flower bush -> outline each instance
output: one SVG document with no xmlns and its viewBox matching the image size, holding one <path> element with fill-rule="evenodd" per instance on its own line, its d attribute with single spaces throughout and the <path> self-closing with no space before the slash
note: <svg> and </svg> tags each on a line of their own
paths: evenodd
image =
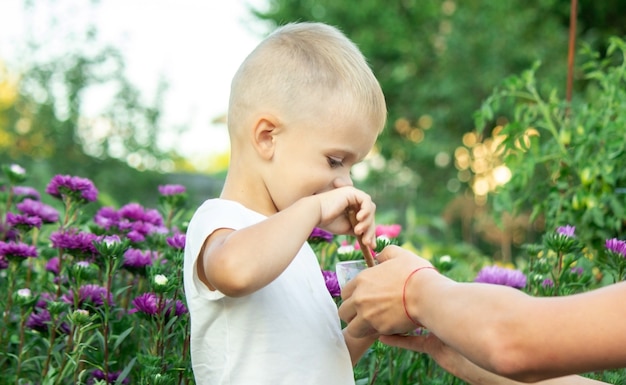
<svg viewBox="0 0 626 385">
<path fill-rule="evenodd" d="M 98 191 L 89 179 L 66 175 L 55 175 L 44 191 L 53 202 L 44 204 L 41 193 L 23 184 L 27 178 L 26 171 L 17 165 L 3 167 L 4 177 L 0 186 L 0 281 L 5 289 L 0 297 L 0 367 L 4 383 L 27 384 L 186 384 L 193 383 L 188 350 L 188 313 L 183 301 L 182 282 L 182 266 L 185 237 L 182 222 L 186 200 L 185 187 L 178 185 L 160 186 L 159 209 L 145 208 L 134 202 L 117 209 L 110 207 L 99 208 L 94 217 L 87 217 L 85 208 L 97 200 Z"/>
<path fill-rule="evenodd" d="M 23 184 L 27 173 L 17 165 L 2 168 L 5 176 L 0 185 L 0 282 L 6 289 L 0 297 L 0 365 L 5 383 L 31 384 L 194 384 L 189 355 L 188 323 L 189 319 L 182 290 L 182 266 L 185 237 L 183 224 L 187 217 L 185 187 L 178 185 L 159 186 L 159 209 L 151 209 L 132 202 L 119 208 L 101 207 L 88 216 L 86 208 L 97 200 L 98 190 L 88 179 L 57 174 L 49 183 L 43 195 Z M 478 270 L 474 281 L 511 286 L 533 295 L 547 296 L 572 294 L 626 279 L 626 241 L 616 238 L 606 239 L 602 252 L 593 252 L 583 246 L 574 226 L 564 225 L 544 235 L 542 243 L 525 245 L 526 257 L 518 264 L 522 267 L 487 265 Z M 357 384 L 465 384 L 440 368 L 430 357 L 376 342 L 354 369 Z M 351 236 L 337 236 L 316 228 L 308 240 L 318 257 L 329 293 L 339 306 L 341 299 L 335 271 L 336 262 L 363 258 L 358 243 Z M 376 230 L 378 252 L 390 244 L 406 245 L 400 225 L 379 225 Z M 457 258 L 445 255 L 430 259 L 440 272 L 457 280 Z M 617 384 L 626 380 L 626 373 L 622 370 L 594 373 L 587 376 Z M 41 200 L 48 196 L 50 204 Z"/>
</svg>

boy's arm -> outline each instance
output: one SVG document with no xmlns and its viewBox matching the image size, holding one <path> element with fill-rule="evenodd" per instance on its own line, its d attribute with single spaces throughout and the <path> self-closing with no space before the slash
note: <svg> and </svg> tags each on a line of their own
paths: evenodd
<svg viewBox="0 0 626 385">
<path fill-rule="evenodd" d="M 375 237 L 374 218 L 375 206 L 367 194 L 352 187 L 345 187 L 300 199 L 287 208 L 254 225 L 235 231 L 231 229 L 221 229 L 214 232 L 206 241 L 198 260 L 199 275 L 206 285 L 217 290 L 226 295 L 235 297 L 247 295 L 267 285 L 279 276 L 291 262 L 316 226 L 326 226 L 335 232 L 350 233 L 352 228 L 345 214 L 346 207 L 358 207 L 357 216 L 359 223 L 354 230 L 358 234 L 364 234 L 364 240 L 370 245 L 375 246 Z"/>
</svg>

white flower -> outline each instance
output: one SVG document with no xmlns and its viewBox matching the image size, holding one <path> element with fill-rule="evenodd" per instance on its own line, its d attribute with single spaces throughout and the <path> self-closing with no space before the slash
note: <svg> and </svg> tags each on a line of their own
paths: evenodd
<svg viewBox="0 0 626 385">
<path fill-rule="evenodd" d="M 450 263 L 451 261 L 451 257 L 449 255 L 445 255 L 441 257 L 440 257 L 439 261 L 442 263 Z"/>
<path fill-rule="evenodd" d="M 27 299 L 31 297 L 32 297 L 32 293 L 30 289 L 26 288 L 22 288 L 24 289 L 20 289 L 17 291 L 17 295 L 22 298 Z"/>
<path fill-rule="evenodd" d="M 112 247 L 117 245 L 121 243 L 121 241 L 119 237 L 117 236 L 105 236 L 102 240 L 107 247 Z"/>
<path fill-rule="evenodd" d="M 20 166 L 16 164 L 12 164 L 10 167 L 10 171 L 15 174 L 20 175 L 25 175 L 26 171 L 25 169 Z"/>
<path fill-rule="evenodd" d="M 377 241 L 378 240 L 385 242 L 390 242 L 390 238 L 386 235 L 381 235 L 377 237 Z"/>
<path fill-rule="evenodd" d="M 165 275 L 159 274 L 154 276 L 154 283 L 159 286 L 163 286 L 167 284 L 168 283 L 168 279 Z"/>
<path fill-rule="evenodd" d="M 353 252 L 354 252 L 355 249 L 353 245 L 342 245 L 344 246 L 340 246 L 337 250 L 337 253 L 341 255 L 345 254 L 349 254 Z"/>
</svg>

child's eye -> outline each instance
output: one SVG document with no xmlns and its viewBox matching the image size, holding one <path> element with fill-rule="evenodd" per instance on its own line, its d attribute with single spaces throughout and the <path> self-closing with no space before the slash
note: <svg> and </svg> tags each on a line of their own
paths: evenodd
<svg viewBox="0 0 626 385">
<path fill-rule="evenodd" d="M 343 166 L 343 162 L 342 159 L 333 157 L 328 157 L 328 164 L 329 164 L 331 168 L 337 168 Z"/>
</svg>

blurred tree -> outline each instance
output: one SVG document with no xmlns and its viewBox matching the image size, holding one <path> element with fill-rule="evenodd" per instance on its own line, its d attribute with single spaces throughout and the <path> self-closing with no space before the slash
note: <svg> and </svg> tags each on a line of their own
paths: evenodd
<svg viewBox="0 0 626 385">
<path fill-rule="evenodd" d="M 463 183 L 469 179 L 469 173 L 456 168 L 454 154 L 465 133 L 474 130 L 472 115 L 481 102 L 503 78 L 528 68 L 536 60 L 542 60 L 542 78 L 553 84 L 565 84 L 569 14 L 569 0 L 542 0 L 530 3 L 520 0 L 501 2 L 470 0 L 460 2 L 452 0 L 400 0 L 396 1 L 362 0 L 358 4 L 328 0 L 270 0 L 267 9 L 252 11 L 261 19 L 277 25 L 292 21 L 321 21 L 338 26 L 358 45 L 368 59 L 383 88 L 388 103 L 389 117 L 388 126 L 378 141 L 380 156 L 372 161 L 366 184 L 368 191 L 373 194 L 381 209 L 393 209 L 402 224 L 408 208 L 412 207 L 424 215 L 437 214 L 463 190 Z M 591 1 L 585 1 L 580 12 L 588 17 L 590 8 L 598 15 L 607 15 L 604 5 Z M 597 25 L 594 17 L 586 20 L 586 31 L 622 28 L 618 23 Z"/>
<path fill-rule="evenodd" d="M 165 183 L 166 177 L 161 173 L 174 170 L 176 163 L 185 163 L 177 153 L 162 150 L 158 145 L 160 134 L 165 128 L 161 122 L 162 97 L 167 88 L 165 82 L 160 81 L 153 103 L 146 103 L 144 97 L 125 75 L 124 60 L 120 51 L 100 42 L 94 26 L 59 22 L 63 9 L 56 9 L 57 1 L 50 1 L 46 3 L 52 10 L 48 16 L 49 27 L 37 19 L 31 20 L 29 31 L 39 31 L 39 36 L 28 36 L 29 44 L 15 61 L 19 66 L 5 66 L 0 71 L 0 163 L 19 163 L 35 176 L 34 182 L 40 188 L 55 174 L 70 174 L 91 178 L 102 191 L 109 201 L 125 203 L 129 199 L 141 200 L 155 195 L 157 183 Z M 100 113 L 87 113 L 87 102 L 94 90 L 105 91 L 104 105 Z M 25 2 L 26 11 L 34 11 L 34 4 Z M 89 6 L 97 7 L 97 1 Z"/>
</svg>

